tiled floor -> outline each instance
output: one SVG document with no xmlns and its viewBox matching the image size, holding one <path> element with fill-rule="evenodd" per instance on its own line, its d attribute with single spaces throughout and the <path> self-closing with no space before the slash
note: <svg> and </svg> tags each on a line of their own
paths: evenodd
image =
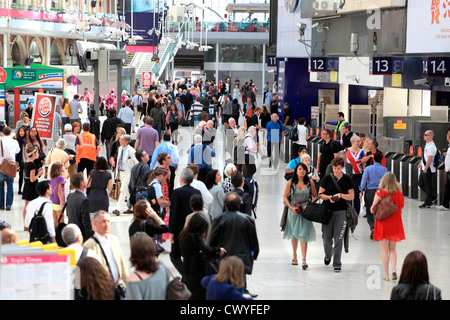
<svg viewBox="0 0 450 320">
<path fill-rule="evenodd" d="M 260 188 L 256 222 L 261 254 L 254 265 L 253 274 L 247 277 L 249 291 L 258 295 L 259 300 L 290 300 L 303 299 L 376 300 L 389 299 L 391 291 L 398 281 L 382 281 L 383 275 L 379 243 L 369 240 L 369 228 L 365 218 L 361 215 L 354 236 L 350 238 L 349 252 L 342 254 L 342 272 L 334 273 L 332 266 L 325 266 L 323 262 L 324 255 L 320 225 L 315 224 L 317 239 L 308 246 L 307 260 L 309 267 L 305 272 L 300 266 L 291 266 L 292 253 L 290 240 L 283 240 L 279 225 L 282 209 L 282 195 L 285 186 L 283 162 L 278 171 L 268 169 L 268 160 L 264 158 L 256 176 Z M 427 256 L 431 281 L 442 290 L 442 296 L 445 300 L 450 289 L 449 267 L 450 263 L 450 212 L 439 211 L 434 208 L 422 210 L 418 209 L 419 201 L 406 198 L 403 219 L 406 236 L 406 240 L 397 245 L 398 256 L 397 271 L 400 275 L 403 259 L 411 250 L 421 250 Z M 22 212 L 24 202 L 17 194 L 17 182 L 15 182 L 15 197 L 12 212 L 0 211 L 0 220 L 6 220 L 18 231 L 20 240 L 29 236 L 23 231 Z M 128 262 L 129 252 L 128 228 L 132 215 L 112 216 L 111 233 L 120 237 L 124 255 Z M 182 134 L 184 140 L 179 146 L 182 159 L 181 168 L 187 163 L 187 148 L 191 143 L 188 131 Z M 215 144 L 218 151 L 214 166 L 220 169 L 224 167 L 224 156 L 220 150 L 221 140 L 219 137 Z M 168 254 L 162 254 L 160 260 L 173 269 Z M 114 207 L 115 201 L 111 201 L 110 208 Z M 166 248 L 170 250 L 170 245 L 165 243 Z M 298 253 L 301 258 L 300 249 Z"/>
</svg>

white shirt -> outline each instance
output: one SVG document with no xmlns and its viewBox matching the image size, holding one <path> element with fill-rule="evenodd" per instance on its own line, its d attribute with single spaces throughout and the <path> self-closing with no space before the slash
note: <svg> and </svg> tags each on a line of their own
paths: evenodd
<svg viewBox="0 0 450 320">
<path fill-rule="evenodd" d="M 38 197 L 30 202 L 29 203 L 26 209 L 26 213 L 24 222 L 24 226 L 28 228 L 34 215 L 38 212 L 41 206 L 44 202 L 48 202 L 43 209 L 42 214 L 46 222 L 47 228 L 48 234 L 49 232 L 50 237 L 55 237 L 56 233 L 54 227 L 53 210 L 51 200 L 47 198 L 42 197 Z"/>
<path fill-rule="evenodd" d="M 16 158 L 16 154 L 20 152 L 20 147 L 17 140 L 14 139 L 10 136 L 6 136 L 1 139 L 3 146 L 3 150 L 4 154 L 1 154 L 0 163 L 2 163 L 3 159 L 3 158 L 7 158 L 10 161 L 14 162 L 16 161 L 15 156 Z"/>
<path fill-rule="evenodd" d="M 77 262 L 78 262 L 81 256 L 83 249 L 83 248 L 80 244 L 76 243 L 68 246 L 67 248 L 75 249 L 75 257 Z M 101 264 L 102 262 L 100 258 L 96 252 L 90 249 L 88 249 L 88 251 L 86 255 L 87 257 L 91 257 L 97 259 L 100 263 Z"/>
<path fill-rule="evenodd" d="M 96 232 L 95 234 L 101 245 L 106 256 L 106 258 L 109 264 L 114 281 L 117 282 L 119 279 L 119 272 L 118 267 L 114 258 L 109 238 L 106 238 L 102 236 Z"/>
<path fill-rule="evenodd" d="M 449 146 L 447 150 L 447 153 L 445 159 L 445 171 L 448 172 L 450 171 L 450 143 Z"/>
<path fill-rule="evenodd" d="M 205 212 L 206 212 L 208 205 L 213 202 L 213 197 L 209 191 L 206 186 L 203 182 L 196 179 L 194 179 L 190 185 L 201 192 L 204 206 L 203 207 Z"/>
<path fill-rule="evenodd" d="M 425 163 L 424 163 L 423 159 L 425 159 L 425 162 L 426 162 L 428 157 L 431 156 L 432 156 L 433 159 L 437 152 L 437 148 L 434 142 L 432 141 L 428 143 L 425 146 L 423 154 L 422 162 L 422 171 L 425 167 L 426 163 Z M 432 159 L 429 170 L 430 169 L 432 173 L 436 172 L 436 168 L 435 167 Z"/>
<path fill-rule="evenodd" d="M 298 136 L 298 140 L 294 142 L 301 145 L 307 145 L 306 137 L 308 130 L 304 125 L 298 125 L 297 128 Z"/>
</svg>

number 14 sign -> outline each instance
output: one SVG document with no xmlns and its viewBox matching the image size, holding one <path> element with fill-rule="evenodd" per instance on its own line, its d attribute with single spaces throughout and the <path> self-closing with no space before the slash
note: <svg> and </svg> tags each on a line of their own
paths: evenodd
<svg viewBox="0 0 450 320">
<path fill-rule="evenodd" d="M 422 77 L 450 77 L 450 57 L 423 57 L 422 60 Z"/>
</svg>

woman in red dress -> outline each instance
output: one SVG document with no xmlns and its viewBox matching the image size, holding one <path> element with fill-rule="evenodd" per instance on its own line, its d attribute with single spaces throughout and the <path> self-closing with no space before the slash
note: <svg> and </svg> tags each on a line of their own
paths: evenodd
<svg viewBox="0 0 450 320">
<path fill-rule="evenodd" d="M 375 220 L 373 239 L 375 241 L 380 241 L 382 262 L 385 275 L 383 279 L 387 281 L 389 280 L 389 262 L 391 263 L 392 269 L 392 279 L 397 280 L 396 268 L 397 260 L 396 243 L 405 239 L 405 235 L 401 215 L 404 204 L 404 198 L 402 194 L 401 186 L 392 172 L 388 172 L 381 178 L 371 209 L 372 214 L 375 207 L 383 196 L 390 196 L 398 209 L 389 217 L 381 221 Z"/>
</svg>

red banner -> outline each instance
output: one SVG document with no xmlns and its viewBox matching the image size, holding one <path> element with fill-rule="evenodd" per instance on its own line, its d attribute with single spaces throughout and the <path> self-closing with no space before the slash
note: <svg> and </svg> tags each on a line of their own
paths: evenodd
<svg viewBox="0 0 450 320">
<path fill-rule="evenodd" d="M 36 127 L 38 131 L 39 135 L 41 139 L 52 139 L 53 121 L 56 103 L 56 96 L 52 95 L 39 93 L 35 93 L 35 104 L 33 109 L 32 122 L 32 126 Z"/>
</svg>

